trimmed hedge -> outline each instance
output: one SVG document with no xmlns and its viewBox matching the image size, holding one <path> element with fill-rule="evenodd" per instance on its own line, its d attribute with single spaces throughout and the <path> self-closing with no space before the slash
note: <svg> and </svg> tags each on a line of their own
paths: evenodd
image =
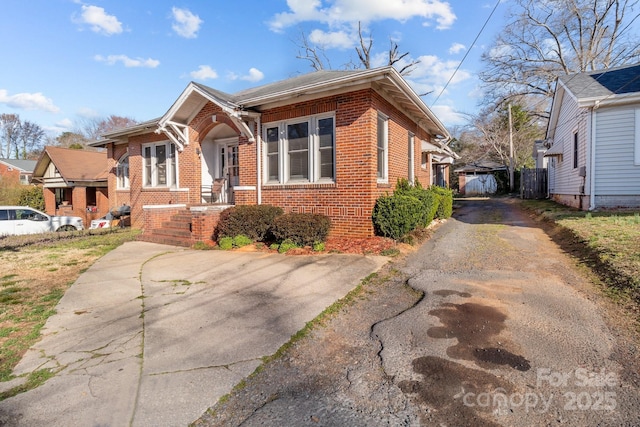
<svg viewBox="0 0 640 427">
<path fill-rule="evenodd" d="M 440 202 L 437 209 L 436 215 L 438 218 L 445 219 L 451 217 L 453 210 L 453 192 L 452 190 L 437 186 L 430 187 L 430 191 L 436 194 L 440 197 Z"/>
<path fill-rule="evenodd" d="M 311 246 L 315 243 L 325 241 L 328 235 L 331 226 L 331 222 L 330 218 L 324 215 L 305 213 L 289 213 L 280 216 L 274 219 L 272 225 L 272 232 L 277 241 L 283 241 L 289 240 L 299 246 Z"/>
<path fill-rule="evenodd" d="M 221 212 L 219 221 L 216 230 L 216 235 L 217 239 L 225 237 L 234 237 L 243 235 L 254 241 L 264 241 L 270 238 L 270 229 L 275 218 L 283 214 L 283 209 L 270 205 L 238 205 L 225 210 Z"/>
<path fill-rule="evenodd" d="M 424 219 L 424 214 L 423 203 L 415 197 L 399 194 L 381 196 L 377 201 L 373 210 L 372 216 L 375 229 L 377 234 L 399 240 L 418 226 Z"/>
<path fill-rule="evenodd" d="M 399 240 L 416 228 L 428 226 L 435 218 L 448 218 L 452 215 L 453 205 L 453 194 L 451 190 L 435 186 L 424 189 L 419 182 L 412 186 L 406 179 L 399 179 L 393 194 L 381 196 L 376 202 L 372 215 L 374 227 L 377 234 Z"/>
</svg>

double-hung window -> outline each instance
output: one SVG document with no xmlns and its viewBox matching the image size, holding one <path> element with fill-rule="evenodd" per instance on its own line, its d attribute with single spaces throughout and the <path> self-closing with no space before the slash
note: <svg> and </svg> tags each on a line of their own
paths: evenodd
<svg viewBox="0 0 640 427">
<path fill-rule="evenodd" d="M 388 182 L 388 117 L 382 113 L 378 113 L 377 124 L 377 178 L 378 182 L 384 183 Z"/>
<path fill-rule="evenodd" d="M 333 116 L 323 115 L 296 119 L 277 123 L 268 124 L 265 128 L 264 142 L 265 162 L 265 178 L 268 183 L 290 183 L 329 182 L 335 179 L 335 121 Z"/>
<path fill-rule="evenodd" d="M 117 189 L 127 189 L 130 187 L 129 182 L 129 155 L 125 153 L 120 159 L 116 167 L 117 185 Z"/>
<path fill-rule="evenodd" d="M 144 187 L 168 187 L 173 188 L 177 187 L 177 163 L 175 146 L 169 142 L 160 143 L 145 145 L 143 147 L 143 179 Z"/>
</svg>

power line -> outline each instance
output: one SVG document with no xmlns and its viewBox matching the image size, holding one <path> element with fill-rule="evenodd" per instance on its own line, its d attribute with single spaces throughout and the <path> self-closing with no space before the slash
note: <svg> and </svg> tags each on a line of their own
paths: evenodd
<svg viewBox="0 0 640 427">
<path fill-rule="evenodd" d="M 499 5 L 502 0 L 498 0 L 495 5 L 493 9 L 480 30 L 476 36 L 470 47 L 465 54 L 463 58 L 441 91 L 432 104 L 432 107 L 437 102 L 448 86 L 458 71 L 477 41 L 487 25 L 489 21 Z"/>
</svg>

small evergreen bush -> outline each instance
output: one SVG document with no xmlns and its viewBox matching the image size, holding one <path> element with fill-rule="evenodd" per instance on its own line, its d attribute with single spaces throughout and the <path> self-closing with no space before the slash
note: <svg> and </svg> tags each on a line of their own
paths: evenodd
<svg viewBox="0 0 640 427">
<path fill-rule="evenodd" d="M 425 227 L 429 225 L 432 222 L 436 215 L 440 199 L 436 193 L 423 188 L 419 181 L 413 186 L 405 179 L 399 179 L 395 190 L 393 194 L 396 195 L 403 195 L 413 197 L 421 201 L 423 206 L 422 211 L 422 215 L 420 220 L 418 226 Z"/>
<path fill-rule="evenodd" d="M 400 194 L 394 194 L 381 196 L 376 202 L 373 210 L 372 217 L 375 229 L 377 234 L 399 240 L 408 233 L 421 224 L 424 220 L 423 202 L 416 197 Z"/>
<path fill-rule="evenodd" d="M 438 218 L 445 219 L 451 217 L 453 210 L 453 191 L 445 188 L 436 186 L 431 186 L 430 190 L 439 196 L 440 200 L 437 210 L 436 215 Z"/>
<path fill-rule="evenodd" d="M 218 246 L 223 250 L 229 250 L 233 248 L 233 238 L 231 237 L 222 237 L 218 242 Z"/>
<path fill-rule="evenodd" d="M 275 218 L 283 214 L 283 209 L 270 205 L 238 205 L 223 211 L 220 215 L 220 219 L 216 228 L 216 235 L 218 238 L 227 237 L 233 237 L 243 235 L 254 241 L 264 241 L 270 239 L 270 228 Z"/>
<path fill-rule="evenodd" d="M 29 206 L 35 209 L 43 211 L 45 210 L 45 205 L 43 191 L 41 187 L 33 186 L 28 186 L 20 189 L 19 195 L 18 196 L 17 205 L 22 206 Z"/>
<path fill-rule="evenodd" d="M 299 247 L 299 245 L 298 245 L 290 239 L 285 239 L 283 242 L 278 245 L 278 252 L 281 253 L 285 253 L 292 249 Z"/>
<path fill-rule="evenodd" d="M 250 238 L 244 235 L 238 235 L 233 238 L 233 246 L 238 248 L 246 246 L 252 244 L 253 242 Z"/>
<path fill-rule="evenodd" d="M 322 242 L 326 240 L 330 229 L 331 223 L 330 218 L 324 215 L 303 213 L 288 213 L 275 218 L 273 222 L 272 232 L 277 241 L 281 241 L 290 240 L 298 246 L 310 246 L 317 242 Z"/>
</svg>

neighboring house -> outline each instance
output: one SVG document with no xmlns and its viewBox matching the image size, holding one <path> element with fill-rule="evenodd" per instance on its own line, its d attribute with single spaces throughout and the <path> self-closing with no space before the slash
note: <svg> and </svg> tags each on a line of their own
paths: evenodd
<svg viewBox="0 0 640 427">
<path fill-rule="evenodd" d="M 535 140 L 533 148 L 532 157 L 535 163 L 534 169 L 546 169 L 549 161 L 549 157 L 544 157 L 547 150 L 547 147 L 544 140 Z"/>
<path fill-rule="evenodd" d="M 550 159 L 548 165 L 550 197 L 558 202 L 585 210 L 604 208 L 640 208 L 640 64 L 593 72 L 582 73 L 558 77 L 546 138 L 548 148 L 544 156 Z"/>
<path fill-rule="evenodd" d="M 8 179 L 24 185 L 29 185 L 36 163 L 35 160 L 5 159 L 0 159 L 0 179 Z"/>
<path fill-rule="evenodd" d="M 92 145 L 106 147 L 110 166 L 109 191 L 112 205 L 130 204 L 132 226 L 147 229 L 159 228 L 161 219 L 189 207 L 195 216 L 207 210 L 206 205 L 265 204 L 280 206 L 287 212 L 323 213 L 332 219 L 332 235 L 363 237 L 373 235 L 372 209 L 378 196 L 394 190 L 397 179 L 404 178 L 427 187 L 434 182 L 434 164 L 444 176 L 454 154 L 444 142 L 450 138 L 448 131 L 394 68 L 349 71 L 320 71 L 246 90 L 231 95 L 194 82 L 190 83 L 170 108 L 161 118 L 107 134 Z M 432 151 L 437 151 L 441 157 L 434 163 Z M 194 223 L 190 225 L 195 234 L 201 228 Z"/>
<path fill-rule="evenodd" d="M 105 215 L 109 212 L 109 205 L 107 179 L 109 174 L 106 151 L 90 151 L 46 146 L 35 167 L 32 181 L 42 184 L 45 203 L 45 212 L 50 215 L 70 215 L 82 217 L 86 226 L 90 221 Z"/>
<path fill-rule="evenodd" d="M 507 167 L 496 162 L 488 161 L 479 161 L 468 164 L 463 167 L 459 168 L 453 171 L 458 175 L 459 189 L 459 194 L 467 196 L 488 195 L 497 193 L 498 187 L 498 183 L 494 173 L 501 171 L 507 171 Z"/>
</svg>

